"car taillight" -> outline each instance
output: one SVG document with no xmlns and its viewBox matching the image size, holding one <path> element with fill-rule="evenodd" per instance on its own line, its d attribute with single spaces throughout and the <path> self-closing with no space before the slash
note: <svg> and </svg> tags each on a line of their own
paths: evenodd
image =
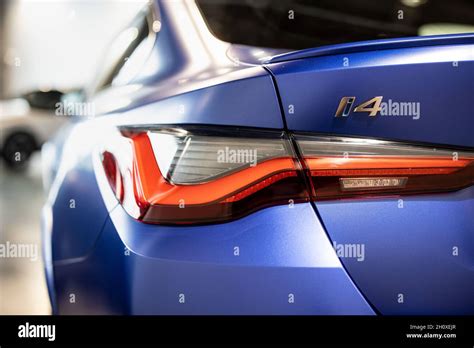
<svg viewBox="0 0 474 348">
<path fill-rule="evenodd" d="M 474 181 L 474 153 L 454 150 L 432 148 L 378 140 L 341 137 L 307 136 L 301 135 L 295 137 L 300 152 L 304 160 L 304 166 L 312 184 L 312 198 L 316 200 L 366 196 L 410 194 L 453 191 L 472 185 Z"/>
<path fill-rule="evenodd" d="M 474 152 L 443 149 L 370 139 L 293 134 L 290 138 L 282 132 L 227 128 L 223 130 L 189 126 L 185 128 L 174 127 L 120 128 L 101 151 L 103 169 L 115 195 L 127 212 L 135 218 L 148 223 L 175 224 L 192 224 L 221 222 L 239 218 L 267 206 L 331 199 L 398 195 L 453 191 L 472 185 L 474 181 Z"/>
<path fill-rule="evenodd" d="M 117 197 L 130 215 L 144 222 L 170 224 L 210 223 L 234 219 L 270 205 L 295 203 L 309 200 L 301 168 L 288 139 L 280 132 L 255 132 L 238 130 L 231 133 L 216 131 L 189 130 L 173 128 L 158 128 L 153 130 L 135 129 L 122 129 L 121 134 L 116 140 L 102 151 L 102 162 L 109 181 Z M 119 168 L 119 175 L 114 168 Z"/>
</svg>

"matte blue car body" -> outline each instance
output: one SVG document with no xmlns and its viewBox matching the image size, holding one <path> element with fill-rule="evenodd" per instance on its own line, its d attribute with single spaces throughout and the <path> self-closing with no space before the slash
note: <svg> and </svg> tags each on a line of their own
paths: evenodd
<svg viewBox="0 0 474 348">
<path fill-rule="evenodd" d="M 236 56 L 217 62 L 212 60 L 202 69 L 188 69 L 195 62 L 192 48 L 179 35 L 180 29 L 174 19 L 172 2 L 159 2 L 154 14 L 163 24 L 146 65 L 150 67 L 128 84 L 104 93 L 106 98 L 131 100 L 100 119 L 80 123 L 61 147 L 81 143 L 81 153 L 70 165 L 72 152 L 65 150 L 59 161 L 58 172 L 43 212 L 44 253 L 48 285 L 54 314 L 296 314 L 457 314 L 474 313 L 474 304 L 468 292 L 474 289 L 473 219 L 474 188 L 448 194 L 403 198 L 406 209 L 398 209 L 398 197 L 358 201 L 350 200 L 271 207 L 232 222 L 207 226 L 175 227 L 143 224 L 128 216 L 120 205 L 107 197 L 94 165 L 95 147 L 103 139 L 92 131 L 100 124 L 110 127 L 121 124 L 197 124 L 258 127 L 385 138 L 473 146 L 467 102 L 445 105 L 439 97 L 440 85 L 414 80 L 412 88 L 400 79 L 421 73 L 425 78 L 447 80 L 452 89 L 442 91 L 449 97 L 466 96 L 473 83 L 467 78 L 473 60 L 463 48 L 472 42 L 472 36 L 436 39 L 436 48 L 428 40 L 392 40 L 388 50 L 367 52 L 367 44 L 340 45 L 333 55 L 314 57 L 315 49 L 286 56 L 270 59 L 265 67 L 233 63 L 236 58 L 250 61 L 255 48 L 228 49 Z M 356 116 L 341 122 L 332 118 L 338 100 L 348 92 L 362 100 L 382 93 L 394 99 L 423 98 L 422 116 L 418 121 L 383 124 Z M 365 243 L 367 252 L 364 263 L 352 259 L 338 259 L 331 245 L 332 241 L 339 243 Z M 443 70 L 451 68 L 446 53 L 459 52 L 458 76 L 452 78 Z M 349 56 L 351 67 L 342 74 L 340 60 Z M 450 258 L 454 246 L 460 246 L 460 258 Z M 286 114 L 288 104 L 295 104 L 296 114 Z M 448 124 L 443 110 L 455 110 Z M 406 303 L 399 304 L 396 297 L 405 293 Z M 435 91 L 439 94 L 434 101 L 429 95 Z M 164 64 L 152 65 L 159 58 Z"/>
<path fill-rule="evenodd" d="M 342 258 L 343 263 L 361 290 L 381 313 L 396 315 L 407 314 L 443 315 L 462 314 L 472 314 L 474 306 L 474 235 L 473 231 L 474 207 L 474 186 L 469 188 L 449 194 L 403 197 L 402 207 L 396 196 L 392 199 L 369 199 L 350 202 L 343 201 L 318 203 L 317 207 L 333 242 L 340 244 L 360 243 L 365 245 L 365 258 L 362 263 L 353 258 Z M 403 303 L 398 302 L 399 293 L 403 295 Z"/>
<path fill-rule="evenodd" d="M 60 313 L 96 314 L 101 313 L 128 314 L 338 314 L 373 314 L 372 310 L 354 286 L 344 270 L 333 257 L 325 232 L 318 224 L 314 211 L 308 203 L 290 210 L 286 207 L 278 207 L 261 211 L 232 223 L 219 225 L 184 228 L 147 225 L 131 219 L 121 206 L 114 208 L 93 250 L 79 262 L 55 264 L 56 294 Z M 75 293 L 76 303 L 71 305 L 69 298 L 70 293 Z M 234 249 L 237 245 L 241 251 L 239 256 L 234 256 Z M 290 293 L 295 297 L 295 303 L 288 303 Z M 186 302 L 179 302 L 181 293 Z"/>
</svg>

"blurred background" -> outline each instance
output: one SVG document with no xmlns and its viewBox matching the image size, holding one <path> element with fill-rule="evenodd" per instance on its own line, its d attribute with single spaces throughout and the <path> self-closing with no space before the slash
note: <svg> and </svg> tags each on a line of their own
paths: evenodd
<svg viewBox="0 0 474 348">
<path fill-rule="evenodd" d="M 17 146 L 22 145 L 26 148 L 39 146 L 37 139 L 32 145 L 30 134 L 44 142 L 68 119 L 54 116 L 54 111 L 44 105 L 44 96 L 54 97 L 57 92 L 71 91 L 81 88 L 90 83 L 107 46 L 124 26 L 128 24 L 146 2 L 137 0 L 66 0 L 60 1 L 0 0 L 0 139 L 4 145 L 4 150 L 14 153 Z M 25 160 L 9 163 L 0 160 L 0 244 L 36 245 L 39 254 L 37 259 L 10 257 L 0 257 L 0 314 L 49 314 L 51 310 L 48 301 L 41 256 L 40 231 L 40 213 L 44 198 L 41 175 L 41 154 L 36 150 L 26 162 L 27 154 L 22 154 Z M 13 132 L 18 135 L 12 138 Z"/>
</svg>

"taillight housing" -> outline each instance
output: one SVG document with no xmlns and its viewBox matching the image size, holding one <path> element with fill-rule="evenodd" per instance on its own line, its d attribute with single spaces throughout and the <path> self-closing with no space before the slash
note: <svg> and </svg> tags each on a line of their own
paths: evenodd
<svg viewBox="0 0 474 348">
<path fill-rule="evenodd" d="M 321 200 L 356 197 L 364 197 L 429 193 L 453 191 L 472 185 L 474 181 L 474 153 L 450 149 L 444 149 L 371 139 L 344 137 L 313 136 L 297 135 L 295 139 L 303 160 L 303 164 L 311 183 L 311 195 L 314 200 Z"/>
<path fill-rule="evenodd" d="M 330 199 L 370 197 L 453 191 L 472 185 L 474 181 L 474 156 L 472 152 L 442 149 L 369 139 L 292 134 L 287 136 L 285 132 L 224 127 L 220 128 L 189 126 L 144 127 L 120 127 L 110 141 L 100 150 L 103 169 L 117 199 L 131 216 L 146 223 L 170 224 L 197 224 L 223 222 L 242 217 L 255 211 L 269 206 Z"/>
<path fill-rule="evenodd" d="M 120 149 L 120 155 L 115 152 L 116 167 L 120 168 L 121 184 L 116 183 L 117 174 L 112 178 L 107 174 L 115 192 L 124 192 L 116 196 L 129 214 L 143 222 L 169 224 L 194 224 L 219 222 L 238 218 L 265 207 L 280 204 L 292 204 L 309 200 L 301 168 L 289 140 L 282 132 L 238 130 L 228 131 L 197 128 L 171 128 L 120 128 L 120 139 L 116 139 L 115 144 L 101 151 L 105 173 L 115 173 L 108 162 L 111 154 Z"/>
</svg>

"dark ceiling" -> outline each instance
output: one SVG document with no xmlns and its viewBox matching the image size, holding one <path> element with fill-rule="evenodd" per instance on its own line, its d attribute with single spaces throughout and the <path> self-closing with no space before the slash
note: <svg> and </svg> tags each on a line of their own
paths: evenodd
<svg viewBox="0 0 474 348">
<path fill-rule="evenodd" d="M 474 25 L 474 0 L 313 0 L 273 0 L 240 1 L 236 0 L 198 0 L 201 9 L 211 29 L 217 37 L 225 41 L 256 46 L 297 49 L 337 43 L 395 37 L 418 36 L 420 26 L 428 24 L 453 24 Z M 294 11 L 294 19 L 289 18 L 290 11 Z M 442 32 L 446 27 L 439 26 L 438 30 Z"/>
</svg>

